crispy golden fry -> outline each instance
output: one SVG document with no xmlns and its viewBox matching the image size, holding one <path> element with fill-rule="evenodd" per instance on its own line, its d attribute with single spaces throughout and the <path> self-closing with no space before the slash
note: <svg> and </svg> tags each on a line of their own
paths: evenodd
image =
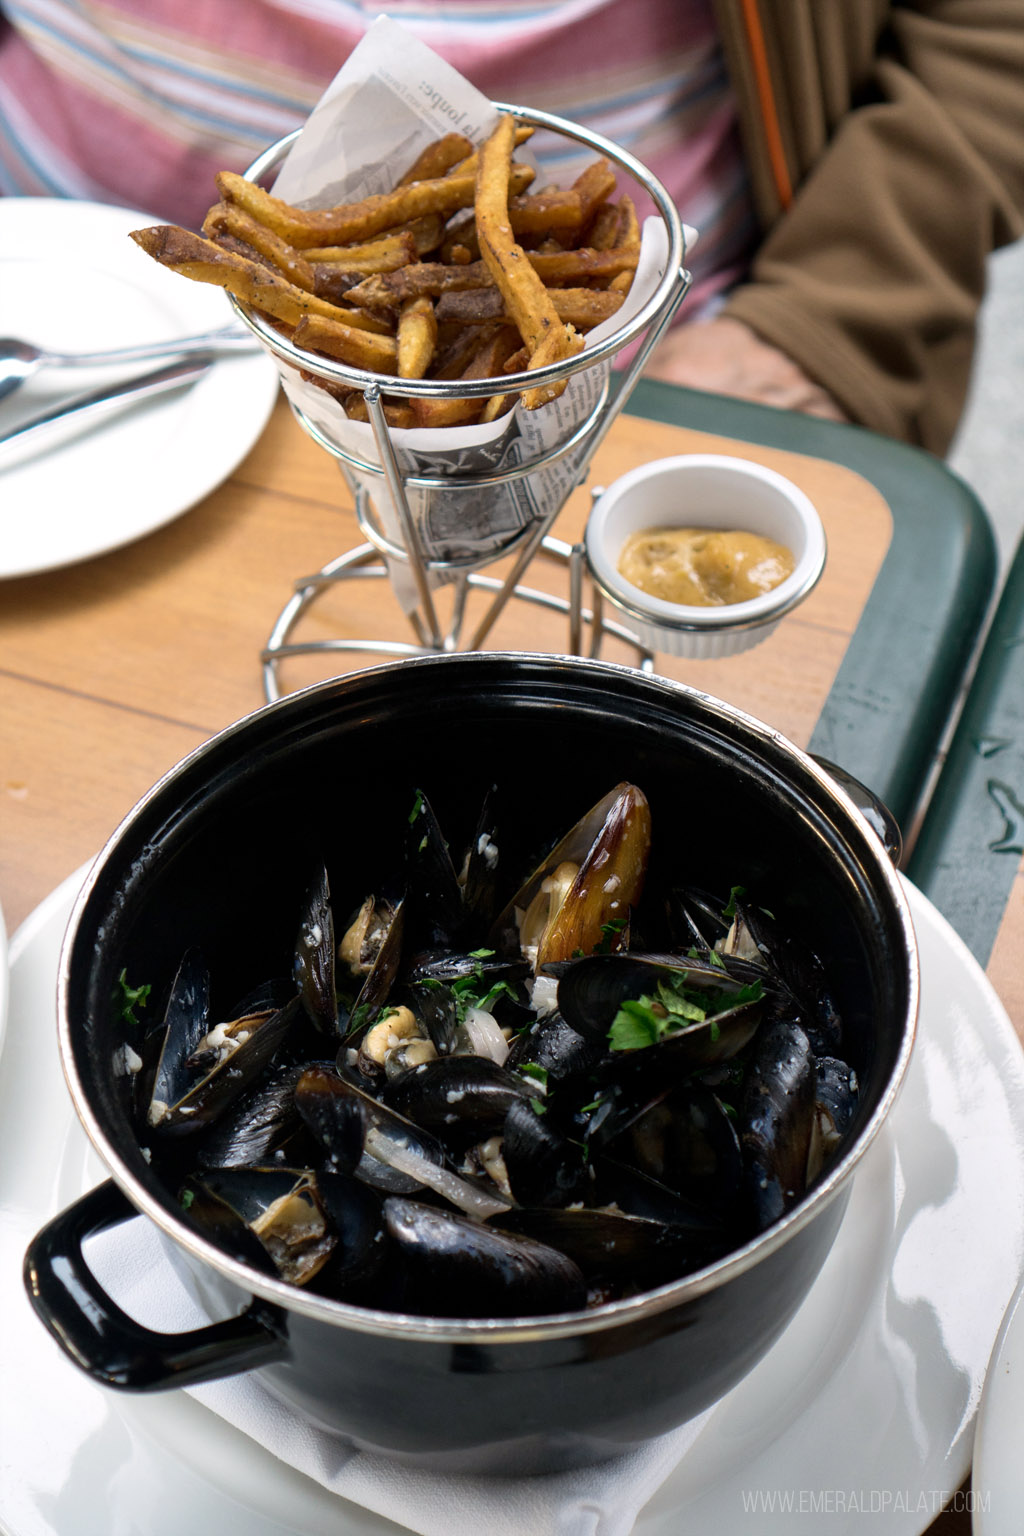
<svg viewBox="0 0 1024 1536">
<path fill-rule="evenodd" d="M 515 129 L 514 118 L 506 115 L 481 149 L 476 191 L 476 214 L 481 253 L 530 354 L 530 368 L 574 356 L 583 343 L 569 327 L 561 324 L 549 292 L 513 237 L 509 213 L 509 173 Z M 524 404 L 529 410 L 556 397 L 566 384 L 557 385 L 524 393 Z"/>
<path fill-rule="evenodd" d="M 527 370 L 533 370 L 578 354 L 584 347 L 584 337 L 567 325 L 554 332 L 548 332 L 537 349 L 530 356 Z M 557 398 L 565 390 L 565 381 L 535 387 L 523 392 L 522 400 L 525 410 L 535 410 Z"/>
<path fill-rule="evenodd" d="M 362 241 L 428 213 L 450 214 L 470 205 L 473 199 L 476 179 L 471 175 L 456 175 L 417 182 L 355 202 L 326 209 L 298 210 L 236 173 L 219 173 L 215 180 L 223 200 L 238 205 L 297 249 Z M 529 167 L 521 166 L 515 179 L 522 186 L 528 185 L 534 174 Z"/>
<path fill-rule="evenodd" d="M 408 299 L 402 306 L 399 317 L 397 332 L 397 369 L 399 377 L 416 379 L 424 377 L 433 359 L 437 337 L 437 319 L 432 301 L 426 297 Z"/>
<path fill-rule="evenodd" d="M 616 187 L 616 175 L 607 159 L 602 158 L 591 163 L 574 181 L 572 190 L 576 191 L 581 200 L 582 210 L 581 224 L 584 228 L 591 223 L 598 209 L 612 194 Z"/>
<path fill-rule="evenodd" d="M 397 369 L 397 343 L 392 337 L 377 335 L 358 330 L 338 320 L 317 314 L 305 316 L 296 327 L 293 337 L 296 346 L 309 350 L 320 351 L 351 366 L 365 371 L 393 375 Z"/>
<path fill-rule="evenodd" d="M 623 194 L 619 201 L 619 213 L 620 219 L 617 244 L 624 248 L 639 251 L 642 235 L 640 224 L 633 201 L 628 195 Z"/>
<path fill-rule="evenodd" d="M 277 267 L 287 280 L 306 291 L 314 291 L 314 275 L 309 260 L 271 230 L 241 209 L 224 203 L 219 203 L 209 210 L 202 226 L 202 234 L 217 241 L 222 235 L 229 235 L 242 242 Z"/>
<path fill-rule="evenodd" d="M 459 376 L 462 380 L 483 379 L 500 376 L 505 362 L 519 344 L 519 336 L 512 326 L 500 326 L 484 336 L 468 364 Z M 485 399 L 477 398 L 446 400 L 415 399 L 410 402 L 418 426 L 432 428 L 468 423 L 478 419 L 485 405 Z"/>
<path fill-rule="evenodd" d="M 382 404 L 385 418 L 389 426 L 405 429 L 413 428 L 417 424 L 410 405 L 407 401 L 384 400 Z M 369 411 L 362 393 L 357 390 L 346 391 L 343 397 L 340 392 L 331 391 L 340 400 L 348 418 L 368 423 L 370 419 Z M 324 381 L 314 380 L 322 385 Z"/>
<path fill-rule="evenodd" d="M 618 205 L 611 202 L 604 202 L 598 208 L 585 235 L 586 244 L 593 249 L 603 251 L 613 248 L 617 243 L 619 230 L 620 216 Z"/>
<path fill-rule="evenodd" d="M 465 134 L 451 133 L 429 143 L 395 185 L 401 187 L 420 180 L 427 180 L 446 175 L 452 168 L 464 162 L 473 152 L 473 146 Z"/>
<path fill-rule="evenodd" d="M 453 166 L 449 174 L 461 174 L 469 172 L 475 175 L 478 164 L 478 151 L 474 150 L 466 159 Z M 515 147 L 517 148 L 532 137 L 535 131 L 532 126 L 524 124 L 516 124 Z"/>
<path fill-rule="evenodd" d="M 194 279 L 223 287 L 252 308 L 295 326 L 309 314 L 342 323 L 348 328 L 380 333 L 388 329 L 380 319 L 357 310 L 344 310 L 288 282 L 284 277 L 261 264 L 181 227 L 161 225 L 131 232 L 131 237 L 151 256 L 161 264 Z"/>
<path fill-rule="evenodd" d="M 372 241 L 344 246 L 311 247 L 301 253 L 310 264 L 338 265 L 352 271 L 362 271 L 367 274 L 396 270 L 416 260 L 418 254 L 413 233 L 407 230 L 385 234 Z"/>
</svg>

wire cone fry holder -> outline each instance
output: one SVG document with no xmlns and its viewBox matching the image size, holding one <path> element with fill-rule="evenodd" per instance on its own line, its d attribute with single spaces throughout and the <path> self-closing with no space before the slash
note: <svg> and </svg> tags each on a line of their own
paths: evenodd
<svg viewBox="0 0 1024 1536">
<path fill-rule="evenodd" d="M 597 587 L 589 609 L 582 605 L 584 550 L 548 536 L 570 493 L 584 482 L 596 451 L 628 399 L 646 363 L 690 286 L 682 222 L 665 188 L 639 161 L 604 137 L 547 113 L 495 102 L 496 111 L 512 113 L 521 122 L 565 136 L 612 162 L 650 196 L 661 222 L 656 279 L 641 305 L 613 330 L 610 321 L 587 335 L 584 351 L 569 360 L 499 378 L 447 381 L 383 377 L 298 348 L 260 315 L 231 300 L 240 318 L 277 360 L 294 414 L 306 432 L 338 461 L 353 494 L 357 519 L 366 541 L 312 575 L 300 578 L 262 653 L 266 698 L 279 698 L 278 663 L 288 657 L 331 652 L 402 656 L 481 648 L 510 598 L 565 613 L 568 624 L 567 654 L 584 654 L 583 629 L 590 626 L 589 655 L 597 656 L 606 632 L 634 646 L 645 670 L 654 658 L 630 631 L 603 619 Z M 566 380 L 600 366 L 558 427 L 562 434 L 553 444 L 523 430 L 522 419 L 553 411 L 561 402 L 527 414 L 519 407 L 492 430 L 495 440 L 480 454 L 447 452 L 448 427 L 432 435 L 439 448 L 407 451 L 386 420 L 384 403 L 388 396 L 445 400 L 486 397 Z M 320 594 L 342 580 L 388 579 L 413 634 L 412 641 L 348 638 L 295 642 L 290 637 L 302 616 Z M 308 403 L 318 398 L 296 385 L 302 374 L 328 385 L 362 392 L 369 420 L 362 446 L 348 430 L 343 444 Z M 567 569 L 566 598 L 520 586 L 520 580 L 538 552 Z M 463 509 L 478 513 L 489 504 L 504 512 L 492 539 L 459 542 Z M 298 131 L 270 146 L 244 173 L 257 182 L 281 165 Z M 485 592 L 491 600 L 468 636 L 463 635 L 467 592 Z M 450 619 L 443 632 L 433 594 L 444 584 L 453 587 Z M 639 343 L 627 367 L 612 381 L 611 358 L 633 342 Z M 486 467 L 468 472 L 442 472 L 458 457 L 482 459 Z M 511 555 L 515 558 L 503 579 L 483 575 L 483 568 Z"/>
</svg>

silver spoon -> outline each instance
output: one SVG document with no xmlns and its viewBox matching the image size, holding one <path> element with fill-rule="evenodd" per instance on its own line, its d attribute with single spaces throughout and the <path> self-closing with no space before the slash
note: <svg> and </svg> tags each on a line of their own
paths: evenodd
<svg viewBox="0 0 1024 1536">
<path fill-rule="evenodd" d="M 167 357 L 181 357 L 202 351 L 227 351 L 253 348 L 258 345 L 251 334 L 233 325 L 207 333 L 107 351 L 67 354 L 45 349 L 16 338 L 0 338 L 0 399 L 11 393 L 39 370 L 48 366 L 68 367 L 128 364 Z"/>
</svg>

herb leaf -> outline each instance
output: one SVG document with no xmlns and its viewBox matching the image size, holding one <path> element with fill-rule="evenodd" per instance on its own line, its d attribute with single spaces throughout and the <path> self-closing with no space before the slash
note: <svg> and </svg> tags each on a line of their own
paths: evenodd
<svg viewBox="0 0 1024 1536">
<path fill-rule="evenodd" d="M 124 1024 L 138 1028 L 141 1023 L 135 1012 L 135 1007 L 145 1007 L 151 992 L 151 983 L 135 987 L 128 985 L 126 969 L 122 969 L 115 984 L 114 993 L 114 1005 L 117 1018 Z"/>
</svg>

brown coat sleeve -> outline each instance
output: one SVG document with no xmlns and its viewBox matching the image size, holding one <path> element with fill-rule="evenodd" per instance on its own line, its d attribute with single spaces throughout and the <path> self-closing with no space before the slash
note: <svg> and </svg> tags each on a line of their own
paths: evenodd
<svg viewBox="0 0 1024 1536">
<path fill-rule="evenodd" d="M 839 124 L 825 150 L 759 251 L 747 283 L 735 291 L 725 310 L 786 352 L 830 391 L 855 421 L 942 454 L 957 425 L 969 380 L 978 306 L 984 293 L 987 255 L 1022 233 L 1024 222 L 1024 0 L 909 0 L 891 6 L 891 25 L 882 35 L 869 89 Z"/>
</svg>

